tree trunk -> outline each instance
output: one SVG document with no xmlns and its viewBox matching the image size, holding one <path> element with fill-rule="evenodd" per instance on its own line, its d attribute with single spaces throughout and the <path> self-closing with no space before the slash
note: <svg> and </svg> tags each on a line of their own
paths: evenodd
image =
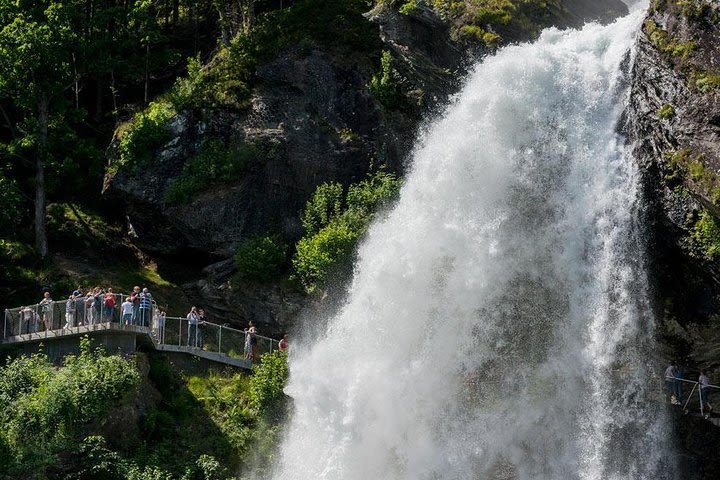
<svg viewBox="0 0 720 480">
<path fill-rule="evenodd" d="M 46 228 L 46 196 L 45 189 L 44 168 L 47 152 L 48 126 L 49 116 L 49 100 L 47 94 L 42 93 L 38 105 L 38 136 L 36 152 L 36 179 L 35 212 L 35 233 L 36 247 L 39 254 L 43 259 L 48 256 L 48 244 Z"/>
<path fill-rule="evenodd" d="M 149 37 L 146 44 L 145 67 L 145 71 L 144 94 L 144 103 L 147 105 L 149 101 L 149 62 L 150 50 Z"/>
</svg>

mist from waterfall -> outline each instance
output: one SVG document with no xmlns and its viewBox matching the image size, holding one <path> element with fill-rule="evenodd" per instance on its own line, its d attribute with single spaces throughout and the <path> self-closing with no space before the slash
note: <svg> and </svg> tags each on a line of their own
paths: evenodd
<svg viewBox="0 0 720 480">
<path fill-rule="evenodd" d="M 295 409 L 275 467 L 275 480 L 573 479 L 674 479 L 661 403 L 649 401 L 655 392 L 650 380 L 653 324 L 648 298 L 641 228 L 638 224 L 638 172 L 618 128 L 627 98 L 627 72 L 643 12 L 637 11 L 607 26 L 591 24 L 578 31 L 546 30 L 537 42 L 507 47 L 478 65 L 453 103 L 420 139 L 398 203 L 373 225 L 360 250 L 347 300 L 329 323 L 325 335 L 292 347 L 289 392 Z"/>
</svg>

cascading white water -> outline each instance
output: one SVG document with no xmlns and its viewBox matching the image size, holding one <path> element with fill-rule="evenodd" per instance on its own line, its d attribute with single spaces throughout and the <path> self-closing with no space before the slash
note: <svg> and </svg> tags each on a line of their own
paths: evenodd
<svg viewBox="0 0 720 480">
<path fill-rule="evenodd" d="M 452 106 L 425 134 L 416 149 L 413 164 L 395 208 L 375 223 L 362 245 L 347 300 L 322 337 L 293 347 L 289 387 L 295 408 L 273 477 L 280 480 L 564 479 L 673 479 L 672 466 L 667 460 L 661 406 L 647 401 L 649 389 L 647 374 L 653 324 L 647 300 L 642 244 L 636 221 L 638 190 L 635 166 L 617 132 L 627 92 L 623 71 L 642 17 L 638 11 L 608 26 L 590 24 L 580 31 L 547 30 L 536 43 L 508 47 L 479 65 Z"/>
</svg>

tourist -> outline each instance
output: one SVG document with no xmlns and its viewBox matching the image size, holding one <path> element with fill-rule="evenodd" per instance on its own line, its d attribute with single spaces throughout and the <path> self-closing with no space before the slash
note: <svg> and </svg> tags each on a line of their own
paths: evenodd
<svg viewBox="0 0 720 480">
<path fill-rule="evenodd" d="M 278 345 L 278 347 L 279 351 L 284 352 L 288 349 L 289 345 L 288 338 L 288 334 L 284 333 Z"/>
<path fill-rule="evenodd" d="M 252 321 L 248 322 L 248 327 L 245 331 L 246 333 L 244 349 L 244 359 L 253 361 L 254 357 L 254 350 L 253 345 L 257 343 L 257 341 L 255 338 L 256 329 Z"/>
<path fill-rule="evenodd" d="M 121 305 L 121 312 L 122 318 L 121 322 L 125 325 L 133 325 L 133 311 L 134 307 L 130 297 L 126 297 L 124 302 Z"/>
<path fill-rule="evenodd" d="M 147 288 L 143 288 L 142 292 L 140 295 L 140 302 L 139 307 L 141 326 L 149 326 L 150 324 L 152 304 L 152 296 Z"/>
<path fill-rule="evenodd" d="M 91 325 L 95 324 L 95 301 L 94 290 L 93 292 L 89 292 L 85 298 L 85 325 Z"/>
<path fill-rule="evenodd" d="M 159 310 L 157 317 L 156 326 L 156 331 L 157 341 L 160 343 L 164 343 L 164 332 L 166 320 L 166 313 L 164 308 Z"/>
<path fill-rule="evenodd" d="M 80 286 L 72 294 L 75 300 L 75 325 L 78 326 L 85 323 L 86 314 L 85 309 L 85 298 Z"/>
<path fill-rule="evenodd" d="M 197 328 L 199 320 L 197 309 L 195 306 L 192 306 L 190 311 L 187 315 L 188 325 L 188 346 L 193 347 L 197 347 Z"/>
<path fill-rule="evenodd" d="M 39 307 L 41 318 L 46 330 L 52 330 L 52 314 L 53 302 L 50 295 L 50 291 L 45 291 L 43 299 L 39 303 Z"/>
<path fill-rule="evenodd" d="M 670 362 L 664 373 L 665 384 L 672 404 L 676 404 L 677 402 L 674 394 L 674 390 L 676 371 L 675 364 L 674 362 Z"/>
<path fill-rule="evenodd" d="M 700 393 L 702 406 L 706 409 L 706 413 L 712 410 L 712 407 L 709 403 L 709 397 L 711 389 L 709 379 L 706 375 L 704 370 L 701 369 L 698 381 L 700 388 Z"/>
<path fill-rule="evenodd" d="M 206 329 L 207 327 L 206 322 L 206 318 L 205 314 L 204 309 L 200 308 L 198 311 L 198 333 L 197 348 L 203 349 L 204 345 Z"/>
<path fill-rule="evenodd" d="M 140 296 L 141 292 L 139 286 L 135 286 L 131 292 L 130 299 L 133 305 L 133 324 L 140 324 L 140 320 L 139 316 L 140 314 L 139 310 L 140 304 Z"/>
<path fill-rule="evenodd" d="M 26 333 L 28 334 L 37 332 L 37 316 L 34 310 L 30 306 L 26 306 L 21 309 L 21 324 L 20 333 Z"/>
<path fill-rule="evenodd" d="M 64 329 L 69 329 L 75 326 L 76 301 L 75 297 L 71 294 L 66 302 L 66 321 Z"/>
<path fill-rule="evenodd" d="M 112 323 L 114 316 L 114 311 L 116 306 L 116 302 L 114 292 L 113 294 L 112 288 L 108 288 L 107 292 L 105 294 L 104 298 L 103 311 L 104 311 L 103 315 L 105 320 Z"/>
<path fill-rule="evenodd" d="M 102 288 L 98 286 L 93 291 L 93 303 L 95 323 L 102 323 L 103 319 L 102 317 L 104 298 L 104 292 Z"/>
</svg>

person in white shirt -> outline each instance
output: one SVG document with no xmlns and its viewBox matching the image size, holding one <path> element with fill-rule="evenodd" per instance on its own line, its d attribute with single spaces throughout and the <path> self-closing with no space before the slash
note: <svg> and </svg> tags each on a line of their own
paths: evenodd
<svg viewBox="0 0 720 480">
<path fill-rule="evenodd" d="M 199 319 L 200 321 L 196 306 L 192 306 L 190 311 L 187 315 L 188 325 L 188 346 L 193 347 L 198 347 L 198 336 L 197 334 Z"/>
<path fill-rule="evenodd" d="M 133 302 L 130 301 L 130 297 L 126 297 L 125 301 L 121 305 L 122 321 L 120 322 L 126 325 L 133 325 Z"/>
</svg>

